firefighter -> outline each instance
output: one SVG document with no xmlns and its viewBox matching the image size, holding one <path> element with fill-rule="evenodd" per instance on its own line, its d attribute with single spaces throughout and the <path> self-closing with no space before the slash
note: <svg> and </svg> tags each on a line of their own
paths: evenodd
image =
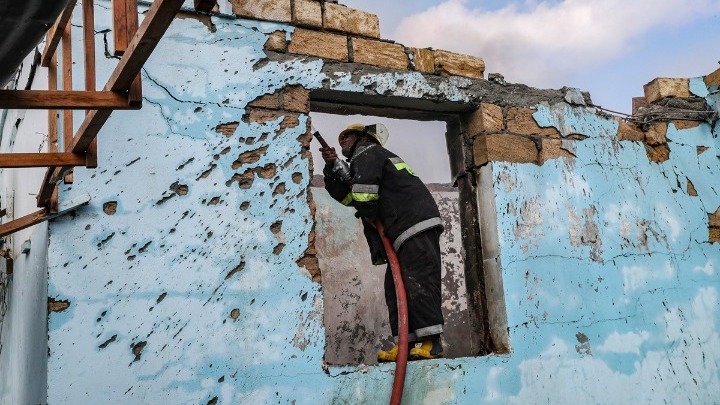
<svg viewBox="0 0 720 405">
<path fill-rule="evenodd" d="M 437 205 L 424 183 L 402 159 L 384 147 L 389 135 L 383 124 L 351 124 L 339 134 L 338 140 L 342 150 L 342 155 L 349 159 L 349 167 L 337 164 L 338 156 L 334 148 L 324 147 L 320 149 L 326 164 L 324 170 L 325 186 L 330 195 L 342 204 L 356 208 L 356 217 L 361 218 L 372 261 L 375 265 L 388 263 L 380 237 L 372 224 L 378 218 L 384 225 L 386 234 L 392 243 L 399 260 L 406 292 L 409 318 L 409 358 L 413 360 L 443 357 L 443 348 L 440 340 L 444 322 L 441 310 L 441 259 L 439 239 L 443 229 Z M 385 295 L 391 329 L 396 342 L 398 338 L 398 321 L 397 300 L 391 270 L 388 264 L 385 277 Z M 396 361 L 398 350 L 397 342 L 392 349 L 378 352 L 378 362 Z"/>
</svg>

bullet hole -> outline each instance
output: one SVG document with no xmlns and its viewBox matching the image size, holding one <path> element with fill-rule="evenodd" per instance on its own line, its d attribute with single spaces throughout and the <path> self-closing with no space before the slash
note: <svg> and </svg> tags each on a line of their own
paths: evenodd
<svg viewBox="0 0 720 405">
<path fill-rule="evenodd" d="M 196 107 L 194 110 L 195 113 L 201 112 L 202 111 L 202 107 Z"/>
<path fill-rule="evenodd" d="M 177 181 L 170 186 L 170 190 L 176 193 L 181 196 L 185 195 L 187 194 L 189 190 L 188 186 L 183 184 L 179 184 Z"/>
<path fill-rule="evenodd" d="M 140 359 L 143 351 L 148 342 L 145 341 L 141 341 L 131 346 L 132 348 L 132 352 L 135 356 L 133 362 L 141 360 Z"/>
<path fill-rule="evenodd" d="M 127 257 L 128 262 L 129 261 L 133 261 L 136 257 L 135 255 L 131 255 Z"/>
<path fill-rule="evenodd" d="M 56 300 L 52 298 L 48 298 L 48 312 L 62 312 L 66 310 L 70 305 L 70 301 L 68 300 Z"/>
<path fill-rule="evenodd" d="M 197 179 L 196 177 L 196 181 L 200 180 L 202 178 L 207 178 L 210 174 L 217 166 L 216 164 L 211 164 L 211 167 L 202 173 L 200 175 Z"/>
<path fill-rule="evenodd" d="M 166 298 L 167 294 L 168 293 L 164 292 L 157 298 L 156 303 L 157 304 L 159 304 L 161 302 Z"/>
<path fill-rule="evenodd" d="M 253 137 L 248 137 L 250 138 L 245 139 L 244 143 L 247 145 L 251 145 L 255 143 L 255 138 Z"/>
<path fill-rule="evenodd" d="M 245 266 L 246 265 L 244 261 L 241 261 L 240 263 L 225 276 L 225 280 L 226 280 L 230 278 L 235 274 L 243 270 Z"/>
<path fill-rule="evenodd" d="M 274 234 L 278 234 L 280 231 L 281 233 L 282 225 L 283 221 L 277 221 L 271 225 L 271 232 Z"/>
<path fill-rule="evenodd" d="M 274 190 L 272 196 L 275 196 L 279 194 L 285 194 L 286 190 L 286 187 L 284 182 L 282 183 L 280 183 Z"/>
<path fill-rule="evenodd" d="M 145 253 L 150 245 L 152 244 L 152 241 L 149 241 L 138 250 L 139 253 Z"/>
<path fill-rule="evenodd" d="M 104 239 L 100 241 L 97 245 L 98 248 L 100 248 L 110 241 L 114 236 L 115 234 L 115 232 L 112 233 Z"/>
<path fill-rule="evenodd" d="M 256 300 L 253 298 L 250 303 L 250 305 L 253 305 Z"/>
<path fill-rule="evenodd" d="M 115 201 L 108 201 L 110 202 L 105 202 L 103 205 L 103 210 L 105 214 L 110 215 L 114 215 L 116 212 L 117 206 L 117 202 Z"/>
<path fill-rule="evenodd" d="M 236 173 L 226 182 L 226 186 L 230 187 L 233 183 L 237 181 L 240 188 L 243 189 L 250 189 L 254 181 L 254 176 L 255 176 L 254 172 L 250 169 L 249 169 L 242 173 L 243 174 Z"/>
<path fill-rule="evenodd" d="M 221 202 L 220 197 L 216 196 L 217 197 L 213 197 L 207 204 L 208 206 L 215 205 L 216 205 Z"/>
<path fill-rule="evenodd" d="M 273 254 L 278 255 L 281 253 L 285 246 L 285 244 L 283 243 L 279 243 L 281 244 L 276 245 L 273 250 Z"/>
<path fill-rule="evenodd" d="M 225 377 L 223 376 L 222 376 L 218 379 L 218 383 L 223 383 L 225 381 Z"/>
<path fill-rule="evenodd" d="M 265 154 L 268 148 L 269 147 L 265 146 L 251 151 L 245 152 L 239 155 L 237 159 L 233 163 L 231 168 L 236 169 L 243 164 L 250 164 L 258 162 L 260 160 L 261 156 Z"/>
<path fill-rule="evenodd" d="M 218 397 L 216 396 L 214 397 L 208 401 L 207 405 L 216 405 L 218 401 Z"/>
<path fill-rule="evenodd" d="M 181 170 L 185 168 L 188 164 L 194 161 L 194 158 L 191 158 L 184 163 L 180 165 L 177 169 L 177 170 Z"/>
<path fill-rule="evenodd" d="M 85 230 L 89 230 L 91 229 L 91 225 L 89 224 L 88 223 L 85 227 Z"/>
<path fill-rule="evenodd" d="M 230 152 L 231 151 L 231 147 L 227 146 L 229 147 L 224 148 L 220 153 L 222 155 L 224 155 Z"/>
<path fill-rule="evenodd" d="M 108 339 L 97 347 L 100 349 L 103 349 L 107 347 L 110 344 L 116 341 L 117 335 L 113 335 L 112 337 Z"/>
<path fill-rule="evenodd" d="M 273 177 L 276 173 L 276 166 L 273 164 L 267 164 L 259 171 L 258 176 L 264 179 L 268 179 Z"/>
<path fill-rule="evenodd" d="M 308 293 L 307 292 L 303 292 L 300 297 L 302 301 L 305 301 L 307 298 Z"/>
<path fill-rule="evenodd" d="M 295 184 L 299 184 L 302 180 L 303 179 L 303 175 L 301 173 L 297 172 L 296 172 L 292 174 L 292 180 Z"/>
<path fill-rule="evenodd" d="M 139 157 L 135 159 L 126 164 L 126 167 L 128 167 L 132 165 L 141 159 L 140 157 Z"/>
<path fill-rule="evenodd" d="M 228 137 L 231 137 L 236 131 L 239 125 L 239 121 L 235 121 L 231 122 L 218 124 L 215 128 L 216 133 L 219 133 Z"/>
<path fill-rule="evenodd" d="M 235 321 L 237 320 L 240 314 L 240 312 L 238 308 L 236 308 L 232 310 L 230 314 L 230 318 L 234 320 Z"/>
</svg>

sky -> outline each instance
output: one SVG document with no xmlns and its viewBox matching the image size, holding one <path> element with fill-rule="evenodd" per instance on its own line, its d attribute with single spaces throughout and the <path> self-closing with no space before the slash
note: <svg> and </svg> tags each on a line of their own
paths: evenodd
<svg viewBox="0 0 720 405">
<path fill-rule="evenodd" d="M 720 0 L 534 0 L 518 1 L 484 0 L 339 0 L 341 4 L 373 13 L 379 17 L 382 39 L 390 39 L 407 46 L 442 49 L 482 57 L 486 66 L 485 76 L 490 73 L 500 73 L 510 83 L 520 83 L 539 88 L 575 87 L 589 92 L 594 104 L 619 113 L 630 114 L 633 97 L 643 96 L 643 85 L 658 77 L 674 77 L 687 78 L 704 76 L 720 68 Z M 444 146 L 444 124 L 401 122 L 394 120 L 358 117 L 334 117 L 323 114 L 313 114 L 313 124 L 332 141 L 338 132 L 351 122 L 381 121 L 390 128 L 391 140 L 387 146 L 412 164 L 413 159 L 424 167 L 427 160 L 426 152 L 417 152 L 419 144 L 431 150 Z M 439 168 L 414 168 L 426 182 L 447 182 L 449 164 Z M 413 142 L 400 142 L 397 133 L 414 133 Z M 322 166 L 322 162 L 315 158 L 316 166 Z"/>
</svg>

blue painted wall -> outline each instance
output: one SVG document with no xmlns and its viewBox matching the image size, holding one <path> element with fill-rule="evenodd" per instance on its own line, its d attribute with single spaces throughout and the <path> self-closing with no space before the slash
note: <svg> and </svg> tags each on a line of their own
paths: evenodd
<svg viewBox="0 0 720 405">
<path fill-rule="evenodd" d="M 145 104 L 141 111 L 115 112 L 99 135 L 99 169 L 75 171 L 75 184 L 61 187 L 62 200 L 90 192 L 91 205 L 49 224 L 48 296 L 71 303 L 68 309 L 49 316 L 48 403 L 207 403 L 217 396 L 218 403 L 384 403 L 390 396 L 393 366 L 326 368 L 323 364 L 324 339 L 322 290 L 296 262 L 307 249 L 313 220 L 307 198 L 310 168 L 298 138 L 306 132 L 307 114 L 297 116 L 297 125 L 280 130 L 283 118 L 248 124 L 241 119 L 250 101 L 290 85 L 318 88 L 329 78 L 333 89 L 360 92 L 371 85 L 384 94 L 410 97 L 435 91 L 418 73 L 366 75 L 361 82 L 351 82 L 347 76 L 324 77 L 321 60 L 301 58 L 286 62 L 264 61 L 263 45 L 271 31 L 293 29 L 285 25 L 213 17 L 216 33 L 195 19 L 176 19 L 143 71 Z M 582 107 L 537 105 L 536 121 L 589 137 L 576 143 L 575 159 L 548 160 L 544 165 L 492 163 L 512 354 L 409 364 L 405 403 L 452 404 L 505 403 L 712 403 L 720 397 L 717 267 L 720 263 L 720 245 L 708 243 L 708 214 L 720 206 L 717 128 L 706 124 L 686 130 L 669 129 L 671 159 L 661 164 L 648 162 L 643 144 L 616 140 L 617 123 Z M 443 90 L 453 101 L 469 100 L 466 79 L 448 79 Z M 691 89 L 718 108 L 717 98 L 695 78 Z M 251 188 L 241 188 L 234 175 L 256 170 Z M 238 127 L 230 137 L 215 131 L 216 125 L 237 121 Z M 255 162 L 235 163 L 239 155 L 264 148 Z M 96 6 L 97 19 L 110 22 L 106 2 Z M 687 195 L 685 183 L 690 178 L 699 196 Z M 107 76 L 114 61 L 103 64 Z M 697 145 L 710 148 L 698 155 Z"/>
</svg>

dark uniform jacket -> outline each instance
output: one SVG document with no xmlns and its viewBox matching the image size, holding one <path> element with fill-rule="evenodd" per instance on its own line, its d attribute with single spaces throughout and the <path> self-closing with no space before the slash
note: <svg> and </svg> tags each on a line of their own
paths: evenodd
<svg viewBox="0 0 720 405">
<path fill-rule="evenodd" d="M 376 219 L 380 219 L 385 228 L 385 232 L 391 241 L 395 250 L 399 250 L 404 242 L 421 232 L 434 227 L 442 227 L 439 211 L 434 199 L 425 185 L 402 159 L 379 145 L 372 143 L 367 143 L 358 146 L 350 160 L 350 169 L 352 176 L 352 187 L 342 181 L 331 171 L 331 165 L 326 165 L 324 172 L 326 189 L 333 198 L 345 205 L 354 207 L 357 211 L 356 216 L 364 218 L 364 232 L 370 248 L 373 264 L 380 264 L 386 262 L 384 250 L 377 232 L 368 222 L 372 223 Z"/>
</svg>

